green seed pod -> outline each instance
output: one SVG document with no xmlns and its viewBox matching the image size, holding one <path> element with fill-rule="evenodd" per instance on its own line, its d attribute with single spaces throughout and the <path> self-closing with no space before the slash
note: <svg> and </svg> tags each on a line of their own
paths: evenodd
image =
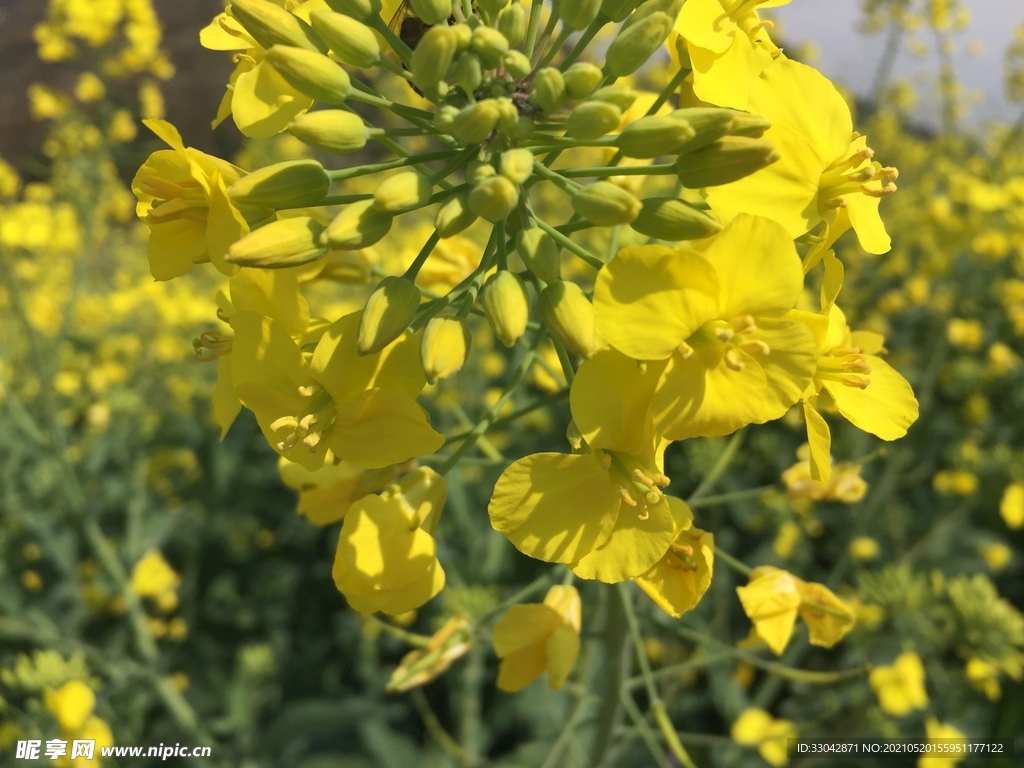
<svg viewBox="0 0 1024 768">
<path fill-rule="evenodd" d="M 522 280 L 515 274 L 507 270 L 500 270 L 488 279 L 481 292 L 481 303 L 486 317 L 496 337 L 507 347 L 511 348 L 525 332 L 529 317 L 529 298 Z"/>
<path fill-rule="evenodd" d="M 290 123 L 287 129 L 290 133 L 307 145 L 329 152 L 340 154 L 348 154 L 361 150 L 365 145 L 369 136 L 368 130 L 359 115 L 343 110 L 318 110 L 302 114 Z"/>
<path fill-rule="evenodd" d="M 237 20 L 261 47 L 268 49 L 276 45 L 290 46 L 310 51 L 318 51 L 318 47 L 308 36 L 300 19 L 282 7 L 268 0 L 231 0 L 230 9 L 231 16 Z"/>
<path fill-rule="evenodd" d="M 450 132 L 452 126 L 454 122 L 455 117 L 460 110 L 452 104 L 443 104 L 436 110 L 433 122 L 434 127 L 443 132 Z"/>
<path fill-rule="evenodd" d="M 624 112 L 630 108 L 639 94 L 627 85 L 623 84 L 614 84 L 599 89 L 591 95 L 591 100 L 605 101 L 616 105 Z"/>
<path fill-rule="evenodd" d="M 524 183 L 532 174 L 534 165 L 534 157 L 532 152 L 527 149 L 521 148 L 508 150 L 502 153 L 500 167 L 501 174 L 517 185 Z"/>
<path fill-rule="evenodd" d="M 673 118 L 666 115 L 653 115 L 643 117 L 629 124 L 620 134 L 616 143 L 625 156 L 637 158 L 650 158 L 677 153 L 686 143 L 694 138 L 695 131 L 686 121 Z"/>
<path fill-rule="evenodd" d="M 638 0 L 603 0 L 600 11 L 601 14 L 612 22 L 619 23 L 626 19 L 626 18 L 638 4 Z"/>
<path fill-rule="evenodd" d="M 710 107 L 708 108 L 693 108 L 679 109 L 670 113 L 668 117 L 684 121 L 689 124 L 694 131 L 694 136 L 678 151 L 683 152 L 693 151 L 709 144 L 726 135 L 731 133 L 736 122 L 734 117 L 740 113 L 736 110 Z"/>
<path fill-rule="evenodd" d="M 445 23 L 452 12 L 452 7 L 451 0 L 410 0 L 410 4 L 415 15 L 427 25 L 435 25 Z"/>
<path fill-rule="evenodd" d="M 601 0 L 556 0 L 556 10 L 567 29 L 578 31 L 585 29 L 596 19 L 601 7 Z"/>
<path fill-rule="evenodd" d="M 617 106 L 611 103 L 602 101 L 586 101 L 576 106 L 571 113 L 567 122 L 566 135 L 575 138 L 583 140 L 591 140 L 596 139 L 616 129 L 621 122 L 622 112 Z"/>
<path fill-rule="evenodd" d="M 499 13 L 497 20 L 497 28 L 507 40 L 511 47 L 516 47 L 525 39 L 527 24 L 525 12 L 519 2 L 514 2 Z"/>
<path fill-rule="evenodd" d="M 468 206 L 468 195 L 460 195 L 451 198 L 441 205 L 435 218 L 434 225 L 439 235 L 443 238 L 451 237 L 466 229 L 476 221 L 477 216 Z"/>
<path fill-rule="evenodd" d="M 431 27 L 424 35 L 413 52 L 410 67 L 414 82 L 424 93 L 436 93 L 440 84 L 444 79 L 453 61 L 458 45 L 458 37 L 453 28 L 445 25 L 437 25 Z"/>
<path fill-rule="evenodd" d="M 332 106 L 339 106 L 344 103 L 351 89 L 349 76 L 343 68 L 324 54 L 283 45 L 275 45 L 265 52 L 264 60 L 269 64 L 292 86 L 308 97 Z"/>
<path fill-rule="evenodd" d="M 485 179 L 476 184 L 470 192 L 468 198 L 469 207 L 475 214 L 493 223 L 497 222 L 505 218 L 517 205 L 519 198 L 519 188 L 505 177 L 500 175 L 496 175 Z"/>
<path fill-rule="evenodd" d="M 421 343 L 421 361 L 427 381 L 431 384 L 454 375 L 463 367 L 470 351 L 471 337 L 467 321 L 463 318 L 449 317 L 433 317 L 427 324 L 424 330 Z"/>
<path fill-rule="evenodd" d="M 541 292 L 539 305 L 542 321 L 554 337 L 575 355 L 586 358 L 594 353 L 596 346 L 596 325 L 593 306 L 579 286 L 571 282 L 556 281 L 550 284 Z"/>
<path fill-rule="evenodd" d="M 509 42 L 499 30 L 482 25 L 473 30 L 470 48 L 480 56 L 483 63 L 490 68 L 498 65 L 503 57 L 509 50 Z"/>
<path fill-rule="evenodd" d="M 312 26 L 334 53 L 343 61 L 352 66 L 366 68 L 374 66 L 381 53 L 378 40 L 372 29 L 359 21 L 348 16 L 327 10 L 322 10 L 311 13 Z"/>
<path fill-rule="evenodd" d="M 501 115 L 502 111 L 495 99 L 486 99 L 464 108 L 457 113 L 453 120 L 450 130 L 451 135 L 468 144 L 475 144 L 483 142 L 495 128 Z"/>
<path fill-rule="evenodd" d="M 343 209 L 330 224 L 324 234 L 328 245 L 334 250 L 356 250 L 372 245 L 381 239 L 390 231 L 393 217 L 375 207 L 375 201 L 371 199 L 350 204 Z"/>
<path fill-rule="evenodd" d="M 502 63 L 510 74 L 517 79 L 525 78 L 532 70 L 532 66 L 528 57 L 520 51 L 516 50 L 511 50 L 502 57 Z"/>
<path fill-rule="evenodd" d="M 629 225 L 636 231 L 653 238 L 666 241 L 702 239 L 720 232 L 722 227 L 719 222 L 681 200 L 670 197 L 655 197 L 644 199 L 641 214 Z"/>
<path fill-rule="evenodd" d="M 563 77 L 568 98 L 572 100 L 579 100 L 584 99 L 591 95 L 602 80 L 603 76 L 600 69 L 592 64 L 584 62 L 576 62 L 564 72 Z"/>
<path fill-rule="evenodd" d="M 473 94 L 483 81 L 482 66 L 478 56 L 470 52 L 464 52 L 458 59 L 455 70 L 455 79 L 458 84 L 467 95 Z"/>
<path fill-rule="evenodd" d="M 672 30 L 673 18 L 662 12 L 655 12 L 636 24 L 628 27 L 623 26 L 606 53 L 606 70 L 616 77 L 623 77 L 636 71 L 660 48 Z"/>
<path fill-rule="evenodd" d="M 320 162 L 310 159 L 279 162 L 262 168 L 241 177 L 228 188 L 228 194 L 232 201 L 245 205 L 273 208 L 301 207 L 318 203 L 328 192 L 330 181 Z"/>
<path fill-rule="evenodd" d="M 426 178 L 415 172 L 410 171 L 400 173 L 385 180 L 374 192 L 374 202 L 377 209 L 391 215 L 401 214 L 427 205 L 433 192 L 433 186 Z"/>
<path fill-rule="evenodd" d="M 556 112 L 565 102 L 567 97 L 564 79 L 561 72 L 557 68 L 551 67 L 546 67 L 541 69 L 535 74 L 534 89 L 530 97 L 531 102 L 540 107 L 545 113 L 550 114 Z"/>
<path fill-rule="evenodd" d="M 582 188 L 571 199 L 573 209 L 583 218 L 599 226 L 611 226 L 630 223 L 636 219 L 642 208 L 642 203 L 626 190 L 610 182 L 599 181 Z"/>
<path fill-rule="evenodd" d="M 420 292 L 413 282 L 402 277 L 388 276 L 381 281 L 368 298 L 361 317 L 357 340 L 357 350 L 360 355 L 376 354 L 401 336 L 412 321 L 419 307 L 420 301 Z"/>
<path fill-rule="evenodd" d="M 296 217 L 275 221 L 257 229 L 231 245 L 224 261 L 244 267 L 273 268 L 284 268 L 297 266 L 317 260 L 326 255 L 328 249 L 319 243 L 323 227 L 311 217 Z"/>
<path fill-rule="evenodd" d="M 726 136 L 699 150 L 679 156 L 677 163 L 677 174 L 683 186 L 694 189 L 726 184 L 745 177 L 778 160 L 779 155 L 770 142 L 739 136 Z"/>
<path fill-rule="evenodd" d="M 327 0 L 327 5 L 333 10 L 360 21 L 366 21 L 371 17 L 378 14 L 382 9 L 382 5 L 381 0 Z"/>
<path fill-rule="evenodd" d="M 516 250 L 529 270 L 542 281 L 548 284 L 557 283 L 560 279 L 560 265 L 559 246 L 540 228 L 522 229 L 516 236 Z"/>
</svg>

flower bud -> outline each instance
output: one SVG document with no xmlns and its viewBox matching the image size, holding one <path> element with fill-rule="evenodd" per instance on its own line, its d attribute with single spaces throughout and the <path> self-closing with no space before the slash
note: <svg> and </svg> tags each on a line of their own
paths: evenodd
<svg viewBox="0 0 1024 768">
<path fill-rule="evenodd" d="M 626 126 L 620 134 L 616 143 L 625 156 L 637 158 L 654 158 L 662 155 L 675 154 L 689 141 L 694 137 L 696 131 L 684 120 L 676 119 L 666 115 L 650 115 L 639 119 Z"/>
<path fill-rule="evenodd" d="M 433 186 L 426 178 L 415 172 L 409 171 L 400 173 L 385 180 L 374 192 L 374 204 L 377 209 L 391 215 L 395 215 L 423 207 L 429 203 L 433 190 Z"/>
<path fill-rule="evenodd" d="M 433 123 L 434 127 L 443 132 L 449 132 L 456 116 L 459 112 L 459 108 L 450 104 L 443 104 L 437 108 L 434 116 Z"/>
<path fill-rule="evenodd" d="M 465 174 L 466 182 L 472 185 L 474 185 L 485 179 L 495 175 L 497 171 L 491 163 L 483 161 L 478 158 L 468 162 Z"/>
<path fill-rule="evenodd" d="M 644 20 L 656 12 L 663 12 L 674 22 L 679 14 L 684 0 L 645 0 L 636 7 L 636 11 L 626 18 L 622 28 L 624 30 Z"/>
<path fill-rule="evenodd" d="M 457 45 L 458 51 L 463 51 L 469 48 L 472 40 L 472 28 L 468 23 L 460 22 L 451 27 L 456 36 Z"/>
<path fill-rule="evenodd" d="M 382 492 L 381 496 L 399 503 L 409 519 L 417 521 L 419 525 L 431 533 L 435 528 L 447 498 L 447 483 L 444 477 L 428 467 L 421 466 L 401 478 Z"/>
<path fill-rule="evenodd" d="M 232 201 L 245 205 L 274 208 L 301 207 L 318 203 L 328 192 L 330 181 L 321 164 L 314 160 L 306 159 L 275 163 L 243 176 L 230 185 L 227 191 Z"/>
<path fill-rule="evenodd" d="M 529 301 L 525 286 L 518 276 L 507 270 L 500 270 L 488 279 L 481 292 L 481 301 L 485 315 L 496 337 L 507 347 L 511 348 L 525 332 L 529 316 Z"/>
<path fill-rule="evenodd" d="M 275 45 L 265 53 L 264 60 L 294 88 L 310 98 L 332 106 L 338 106 L 344 103 L 351 89 L 349 76 L 343 68 L 324 54 L 287 46 Z"/>
<path fill-rule="evenodd" d="M 760 116 L 737 110 L 733 114 L 733 125 L 730 131 L 730 135 L 735 136 L 742 136 L 750 138 L 761 138 L 767 129 L 771 127 L 771 123 Z"/>
<path fill-rule="evenodd" d="M 616 77 L 623 77 L 636 71 L 660 48 L 671 31 L 674 19 L 664 12 L 655 12 L 638 22 L 628 27 L 624 26 L 609 47 L 606 56 L 606 70 Z"/>
<path fill-rule="evenodd" d="M 495 127 L 500 131 L 507 132 L 514 129 L 519 119 L 519 113 L 511 99 L 504 97 L 495 98 L 499 109 L 499 118 Z"/>
<path fill-rule="evenodd" d="M 495 128 L 499 119 L 502 115 L 502 111 L 495 99 L 486 99 L 461 109 L 454 118 L 450 130 L 451 135 L 468 144 L 475 144 L 483 142 Z"/>
<path fill-rule="evenodd" d="M 553 67 L 544 67 L 535 74 L 534 89 L 530 98 L 531 102 L 540 107 L 545 113 L 550 114 L 558 110 L 565 102 L 567 98 L 564 79 L 560 71 Z"/>
<path fill-rule="evenodd" d="M 340 154 L 348 154 L 361 150 L 366 144 L 368 137 L 368 131 L 360 116 L 349 111 L 332 109 L 307 112 L 299 116 L 288 125 L 287 131 L 307 145 L 328 152 Z"/>
<path fill-rule="evenodd" d="M 594 352 L 596 345 L 596 326 L 593 306 L 579 286 L 571 282 L 557 281 L 547 286 L 540 294 L 540 312 L 544 324 L 556 339 L 575 355 L 586 358 Z"/>
<path fill-rule="evenodd" d="M 514 2 L 499 13 L 497 20 L 497 28 L 507 40 L 511 48 L 517 46 L 524 40 L 526 32 L 526 16 L 524 10 L 519 2 Z"/>
<path fill-rule="evenodd" d="M 410 0 L 410 4 L 415 15 L 427 25 L 435 25 L 446 23 L 448 18 L 452 12 L 452 5 L 451 0 Z"/>
<path fill-rule="evenodd" d="M 601 0 L 556 0 L 555 8 L 566 28 L 576 31 L 584 30 L 596 19 L 601 7 Z"/>
<path fill-rule="evenodd" d="M 333 10 L 360 21 L 365 21 L 371 17 L 378 14 L 382 9 L 382 5 L 381 0 L 327 0 L 327 5 Z"/>
<path fill-rule="evenodd" d="M 732 132 L 737 123 L 735 116 L 743 113 L 736 110 L 713 107 L 676 109 L 667 116 L 673 119 L 682 120 L 689 124 L 694 131 L 694 136 L 681 148 L 679 152 L 690 152 L 707 145 Z"/>
<path fill-rule="evenodd" d="M 726 184 L 745 177 L 778 160 L 779 155 L 770 142 L 738 136 L 726 136 L 704 148 L 680 156 L 677 161 L 677 174 L 683 186 L 693 189 Z"/>
<path fill-rule="evenodd" d="M 573 209 L 583 218 L 599 226 L 611 226 L 630 223 L 636 219 L 642 208 L 642 203 L 626 190 L 610 182 L 599 181 L 582 188 L 574 194 L 571 201 Z"/>
<path fill-rule="evenodd" d="M 473 94 L 483 81 L 482 66 L 479 57 L 470 52 L 465 52 L 460 56 L 456 65 L 455 75 L 455 79 L 458 84 L 467 95 Z"/>
<path fill-rule="evenodd" d="M 670 197 L 654 197 L 643 200 L 641 214 L 629 225 L 635 230 L 645 235 L 659 240 L 670 241 L 701 239 L 715 234 L 723 229 L 719 222 L 681 200 Z"/>
<path fill-rule="evenodd" d="M 428 94 L 437 92 L 438 87 L 445 78 L 458 46 L 458 36 L 452 27 L 445 25 L 436 25 L 428 29 L 413 52 L 410 67 L 414 82 L 423 92 Z"/>
<path fill-rule="evenodd" d="M 519 188 L 505 177 L 500 175 L 496 175 L 485 179 L 475 185 L 469 194 L 468 199 L 469 209 L 477 215 L 493 223 L 497 222 L 505 218 L 515 207 L 519 199 Z"/>
<path fill-rule="evenodd" d="M 352 17 L 326 10 L 312 12 L 310 19 L 313 27 L 329 47 L 332 52 L 345 63 L 355 67 L 368 68 L 374 66 L 380 55 L 380 47 L 377 37 L 371 28 Z"/>
<path fill-rule="evenodd" d="M 231 245 L 224 259 L 229 263 L 247 267 L 272 268 L 288 268 L 308 263 L 323 257 L 327 252 L 327 248 L 320 245 L 320 237 L 324 227 L 310 217 L 296 217 L 275 221 L 257 229 Z"/>
<path fill-rule="evenodd" d="M 230 7 L 231 14 L 262 48 L 269 49 L 275 45 L 289 46 L 310 51 L 318 51 L 317 47 L 308 37 L 300 19 L 282 7 L 268 0 L 232 0 Z"/>
<path fill-rule="evenodd" d="M 516 250 L 529 270 L 539 279 L 549 285 L 560 281 L 560 265 L 559 246 L 540 228 L 521 229 L 516 238 Z"/>
<path fill-rule="evenodd" d="M 638 0 L 603 0 L 600 10 L 601 15 L 607 18 L 614 23 L 619 23 L 626 19 L 633 10 L 638 4 Z"/>
<path fill-rule="evenodd" d="M 508 5 L 509 0 L 475 0 L 473 6 L 483 13 L 484 17 L 488 22 L 494 19 L 499 13 L 503 9 Z"/>
<path fill-rule="evenodd" d="M 603 87 L 592 94 L 591 99 L 594 100 L 605 101 L 616 105 L 624 112 L 630 108 L 638 96 L 637 92 L 625 84 L 615 84 Z"/>
<path fill-rule="evenodd" d="M 470 349 L 471 337 L 468 325 L 465 318 L 449 317 L 433 317 L 427 324 L 423 333 L 421 345 L 421 361 L 427 381 L 431 384 L 454 375 L 463 367 Z"/>
<path fill-rule="evenodd" d="M 525 78 L 532 70 L 532 65 L 528 57 L 520 51 L 516 50 L 511 50 L 502 57 L 502 63 L 511 75 L 518 79 Z"/>
<path fill-rule="evenodd" d="M 508 150 L 502 153 L 500 166 L 501 174 L 517 185 L 524 183 L 532 175 L 534 164 L 534 157 L 532 152 L 527 149 L 521 148 Z"/>
<path fill-rule="evenodd" d="M 412 650 L 403 657 L 386 684 L 385 691 L 401 693 L 423 685 L 437 678 L 449 668 L 453 662 L 467 653 L 473 645 L 473 629 L 465 615 L 456 615 L 449 619 L 430 639 L 426 646 Z"/>
<path fill-rule="evenodd" d="M 461 195 L 451 198 L 441 205 L 436 215 L 434 225 L 439 235 L 443 238 L 451 237 L 466 229 L 476 220 L 477 216 L 469 207 L 467 195 Z"/>
<path fill-rule="evenodd" d="M 612 103 L 601 101 L 586 101 L 576 106 L 572 111 L 566 124 L 566 136 L 582 140 L 593 140 L 601 137 L 618 127 L 621 121 L 622 113 L 620 109 Z"/>
<path fill-rule="evenodd" d="M 372 245 L 384 237 L 390 230 L 394 217 L 376 208 L 374 200 L 365 200 L 348 205 L 338 214 L 328 227 L 325 233 L 326 240 L 330 247 L 337 250 L 356 250 Z"/>
<path fill-rule="evenodd" d="M 368 298 L 361 317 L 357 340 L 357 350 L 360 355 L 374 354 L 379 352 L 402 335 L 412 321 L 420 305 L 420 292 L 413 282 L 402 277 L 388 276 L 382 280 Z"/>
<path fill-rule="evenodd" d="M 563 74 L 566 92 L 570 100 L 580 100 L 590 96 L 602 80 L 603 76 L 599 68 L 592 64 L 584 62 L 576 62 L 567 69 Z"/>
<path fill-rule="evenodd" d="M 482 25 L 472 31 L 471 49 L 477 53 L 488 67 L 495 67 L 500 63 L 501 59 L 509 50 L 509 42 L 499 30 Z"/>
</svg>

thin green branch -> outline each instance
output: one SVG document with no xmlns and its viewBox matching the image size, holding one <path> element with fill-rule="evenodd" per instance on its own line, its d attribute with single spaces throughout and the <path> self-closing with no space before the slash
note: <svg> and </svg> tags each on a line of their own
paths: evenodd
<svg viewBox="0 0 1024 768">
<path fill-rule="evenodd" d="M 705 477 L 694 492 L 687 498 L 687 504 L 705 495 L 712 490 L 719 479 L 726 471 L 737 454 L 742 444 L 744 430 L 742 429 L 735 433 L 719 457 L 712 469 Z"/>
</svg>

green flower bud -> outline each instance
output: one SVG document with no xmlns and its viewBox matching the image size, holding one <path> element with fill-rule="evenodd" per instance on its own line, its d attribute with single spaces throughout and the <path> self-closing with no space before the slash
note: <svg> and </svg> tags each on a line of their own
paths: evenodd
<svg viewBox="0 0 1024 768">
<path fill-rule="evenodd" d="M 484 14 L 486 19 L 493 20 L 498 13 L 508 5 L 509 0 L 477 0 L 473 5 Z"/>
<path fill-rule="evenodd" d="M 289 124 L 286 130 L 307 145 L 329 152 L 340 154 L 348 154 L 361 150 L 366 144 L 369 134 L 366 126 L 359 115 L 343 110 L 318 110 L 311 112 L 307 112 L 299 116 Z"/>
<path fill-rule="evenodd" d="M 446 23 L 448 18 L 452 12 L 452 5 L 451 0 L 410 0 L 410 4 L 415 15 L 428 25 L 435 25 Z"/>
<path fill-rule="evenodd" d="M 623 26 L 606 52 L 606 70 L 615 76 L 622 77 L 631 74 L 641 67 L 662 45 L 672 30 L 673 18 L 662 12 L 655 12 L 637 23 L 627 27 Z"/>
<path fill-rule="evenodd" d="M 434 225 L 439 235 L 443 238 L 451 237 L 467 228 L 476 221 L 477 216 L 468 206 L 468 195 L 460 195 L 451 198 L 441 205 L 436 215 Z"/>
<path fill-rule="evenodd" d="M 551 67 L 546 67 L 541 69 L 535 74 L 534 89 L 531 95 L 530 100 L 548 114 L 555 112 L 565 103 L 567 97 L 564 79 L 561 72 L 557 68 Z"/>
<path fill-rule="evenodd" d="M 378 14 L 382 9 L 382 5 L 381 0 L 327 0 L 327 5 L 333 10 L 360 21 L 366 21 L 371 17 Z"/>
<path fill-rule="evenodd" d="M 312 26 L 338 58 L 352 66 L 367 68 L 374 66 L 381 53 L 378 39 L 372 29 L 354 18 L 326 10 L 311 13 Z"/>
<path fill-rule="evenodd" d="M 528 57 L 520 51 L 516 50 L 511 50 L 502 57 L 502 63 L 511 75 L 518 79 L 525 78 L 532 70 L 532 65 Z"/>
<path fill-rule="evenodd" d="M 638 4 L 638 0 L 603 0 L 600 11 L 601 15 L 607 18 L 614 23 L 620 23 L 629 15 Z"/>
<path fill-rule="evenodd" d="M 540 294 L 540 313 L 544 324 L 555 338 L 575 355 L 586 358 L 593 354 L 596 347 L 596 325 L 593 306 L 579 286 L 571 282 L 556 281 L 547 286 Z"/>
<path fill-rule="evenodd" d="M 319 243 L 323 227 L 311 217 L 296 217 L 274 221 L 257 229 L 231 245 L 224 261 L 246 267 L 271 268 L 288 268 L 312 262 L 325 256 L 328 249 Z"/>
<path fill-rule="evenodd" d="M 616 105 L 624 112 L 630 108 L 639 94 L 627 85 L 623 84 L 614 84 L 608 86 L 602 87 L 592 94 L 591 100 L 605 101 Z"/>
<path fill-rule="evenodd" d="M 507 347 L 511 348 L 525 332 L 529 316 L 529 298 L 522 280 L 515 274 L 507 270 L 500 270 L 488 279 L 481 292 L 481 301 L 485 315 L 496 337 Z"/>
<path fill-rule="evenodd" d="M 465 52 L 460 56 L 456 65 L 455 80 L 467 95 L 473 94 L 480 86 L 483 80 L 482 67 L 479 57 L 470 52 Z"/>
<path fill-rule="evenodd" d="M 320 162 L 309 159 L 276 163 L 262 168 L 241 177 L 228 188 L 228 194 L 232 201 L 245 205 L 273 208 L 301 207 L 318 203 L 328 192 L 330 181 Z"/>
<path fill-rule="evenodd" d="M 421 343 L 421 361 L 427 381 L 431 384 L 454 375 L 463 367 L 470 351 L 471 337 L 467 321 L 463 318 L 449 317 L 433 317 L 427 324 L 424 330 Z"/>
<path fill-rule="evenodd" d="M 576 31 L 585 29 L 596 19 L 601 7 L 601 0 L 556 0 L 555 8 L 566 28 Z"/>
<path fill-rule="evenodd" d="M 622 112 L 617 106 L 611 103 L 602 101 L 586 101 L 576 106 L 571 113 L 567 122 L 566 135 L 575 138 L 583 140 L 591 140 L 596 139 L 618 128 L 622 117 Z"/>
<path fill-rule="evenodd" d="M 514 139 L 527 139 L 534 136 L 536 129 L 536 125 L 532 118 L 525 115 L 520 115 L 517 119 L 515 124 L 509 131 L 510 136 Z"/>
<path fill-rule="evenodd" d="M 681 200 L 670 197 L 654 197 L 642 200 L 643 207 L 639 216 L 629 225 L 635 230 L 649 237 L 666 241 L 701 239 L 715 234 L 723 229 L 719 222 Z"/>
<path fill-rule="evenodd" d="M 485 179 L 495 175 L 497 171 L 491 163 L 481 160 L 477 158 L 468 162 L 465 174 L 466 182 L 470 184 L 476 184 Z"/>
<path fill-rule="evenodd" d="M 339 106 L 344 103 L 351 89 L 349 76 L 343 68 L 324 54 L 287 46 L 275 45 L 265 53 L 264 60 L 269 64 L 294 88 L 310 98 L 332 106 Z"/>
<path fill-rule="evenodd" d="M 746 112 L 735 110 L 733 116 L 733 125 L 730 131 L 730 135 L 737 136 L 742 136 L 752 138 L 758 138 L 762 137 L 766 130 L 771 127 L 771 123 L 760 116 Z"/>
<path fill-rule="evenodd" d="M 735 122 L 735 115 L 742 114 L 735 110 L 712 107 L 706 108 L 689 108 L 676 110 L 667 115 L 671 118 L 681 120 L 689 124 L 694 131 L 694 136 L 678 151 L 683 152 L 693 151 L 707 145 L 732 132 Z"/>
<path fill-rule="evenodd" d="M 517 46 L 525 39 L 527 24 L 525 12 L 519 2 L 514 2 L 499 13 L 497 20 L 497 28 L 507 40 L 511 47 Z"/>
<path fill-rule="evenodd" d="M 445 25 L 437 25 L 428 29 L 413 52 L 410 69 L 415 83 L 424 93 L 434 93 L 438 91 L 438 87 L 445 78 L 454 58 L 458 45 L 458 36 L 454 29 Z"/>
<path fill-rule="evenodd" d="M 495 67 L 500 63 L 501 59 L 509 50 L 509 42 L 499 30 L 482 25 L 473 30 L 470 48 L 479 54 L 483 62 L 489 67 Z"/>
<path fill-rule="evenodd" d="M 394 217 L 376 208 L 374 200 L 365 200 L 348 205 L 338 214 L 328 227 L 325 233 L 326 241 L 333 250 L 356 250 L 372 245 L 384 237 L 390 230 Z"/>
<path fill-rule="evenodd" d="M 600 181 L 584 187 L 574 194 L 571 201 L 573 209 L 583 218 L 599 226 L 611 226 L 630 223 L 636 219 L 642 208 L 642 203 L 626 190 L 610 182 Z"/>
<path fill-rule="evenodd" d="M 696 135 L 694 129 L 685 121 L 665 115 L 649 115 L 641 118 L 627 125 L 620 134 L 616 143 L 625 156 L 639 158 L 652 158 L 669 154 L 675 154 Z"/>
<path fill-rule="evenodd" d="M 311 41 L 301 20 L 293 14 L 282 7 L 268 0 L 232 0 L 230 7 L 231 14 L 262 48 L 268 49 L 276 45 L 290 46 L 310 51 L 318 51 L 318 46 Z"/>
<path fill-rule="evenodd" d="M 626 19 L 622 29 L 626 29 L 644 20 L 656 12 L 661 12 L 666 14 L 674 22 L 678 16 L 684 0 L 646 0 L 640 3 L 635 12 Z"/>
<path fill-rule="evenodd" d="M 603 79 L 603 75 L 600 69 L 592 64 L 584 62 L 576 62 L 564 72 L 563 77 L 567 94 L 570 100 L 579 100 L 584 99 L 591 95 Z"/>
<path fill-rule="evenodd" d="M 500 175 L 496 175 L 485 179 L 476 184 L 470 192 L 468 198 L 469 207 L 477 215 L 493 223 L 497 222 L 505 218 L 517 205 L 519 198 L 519 188 L 505 177 Z"/>
<path fill-rule="evenodd" d="M 495 99 L 499 108 L 500 113 L 496 127 L 499 131 L 508 132 L 514 129 L 519 119 L 519 113 L 511 99 L 504 97 Z"/>
<path fill-rule="evenodd" d="M 534 160 L 533 153 L 527 149 L 522 148 L 508 150 L 502 153 L 500 168 L 501 174 L 517 185 L 524 183 L 533 172 Z"/>
<path fill-rule="evenodd" d="M 434 127 L 443 132 L 449 132 L 454 122 L 455 116 L 459 113 L 459 108 L 449 104 L 444 104 L 437 108 L 433 121 Z"/>
<path fill-rule="evenodd" d="M 468 144 L 475 144 L 483 142 L 495 128 L 499 119 L 502 115 L 502 111 L 495 99 L 486 99 L 464 108 L 457 113 L 453 120 L 450 130 L 451 135 Z"/>
<path fill-rule="evenodd" d="M 557 283 L 560 279 L 560 265 L 559 246 L 542 230 L 536 227 L 522 230 L 516 236 L 516 250 L 529 270 L 540 280 L 548 284 Z"/>
<path fill-rule="evenodd" d="M 415 172 L 410 171 L 400 173 L 385 180 L 374 192 L 375 208 L 391 215 L 395 215 L 419 208 L 428 204 L 433 192 L 433 186 L 426 178 Z"/>
<path fill-rule="evenodd" d="M 402 277 L 388 276 L 381 281 L 368 298 L 361 317 L 357 340 L 357 350 L 360 355 L 375 354 L 379 352 L 402 335 L 412 321 L 419 307 L 420 301 L 420 292 L 413 282 Z"/>
<path fill-rule="evenodd" d="M 468 23 L 461 22 L 451 27 L 456 36 L 458 50 L 466 50 L 470 46 L 472 39 L 472 27 Z"/>
<path fill-rule="evenodd" d="M 694 189 L 725 184 L 741 179 L 774 162 L 779 159 L 779 155 L 770 142 L 739 136 L 726 136 L 697 151 L 681 155 L 677 161 L 677 174 L 683 186 Z"/>
</svg>

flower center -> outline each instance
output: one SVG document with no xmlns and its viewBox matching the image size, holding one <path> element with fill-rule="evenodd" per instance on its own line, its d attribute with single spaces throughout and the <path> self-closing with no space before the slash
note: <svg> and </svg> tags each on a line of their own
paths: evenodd
<svg viewBox="0 0 1024 768">
<path fill-rule="evenodd" d="M 598 450 L 601 466 L 612 475 L 614 481 L 618 484 L 620 496 L 627 505 L 638 509 L 638 519 L 645 520 L 649 518 L 648 506 L 660 503 L 665 499 L 661 489 L 669 485 L 671 480 L 660 472 L 646 468 L 631 455 L 617 452 Z"/>
<path fill-rule="evenodd" d="M 874 153 L 870 148 L 864 147 L 831 165 L 822 173 L 819 183 L 819 212 L 823 214 L 830 209 L 846 207 L 847 203 L 843 198 L 848 195 L 859 193 L 878 198 L 886 197 L 897 191 L 895 181 L 898 177 L 898 170 L 893 167 L 883 167 L 880 163 L 871 160 Z"/>
<path fill-rule="evenodd" d="M 311 452 L 315 452 L 322 439 L 329 434 L 336 420 L 337 410 L 333 400 L 327 391 L 318 383 L 298 388 L 298 393 L 309 400 L 307 408 L 296 416 L 284 416 L 271 423 L 270 428 L 280 440 L 275 444 L 278 452 L 286 452 L 301 441 Z"/>
<path fill-rule="evenodd" d="M 679 344 L 676 351 L 684 360 L 688 360 L 695 354 L 699 354 L 706 368 L 714 368 L 722 361 L 730 370 L 742 371 L 745 366 L 739 351 L 753 354 L 768 355 L 771 351 L 770 346 L 762 340 L 750 337 L 758 330 L 753 315 L 742 315 L 729 320 L 713 320 L 706 323 L 687 339 Z"/>
<path fill-rule="evenodd" d="M 865 389 L 869 386 L 871 369 L 864 354 L 860 348 L 854 347 L 846 349 L 837 348 L 819 358 L 815 375 L 815 379 L 821 381 L 828 380 L 840 382 L 847 386 Z"/>
</svg>

